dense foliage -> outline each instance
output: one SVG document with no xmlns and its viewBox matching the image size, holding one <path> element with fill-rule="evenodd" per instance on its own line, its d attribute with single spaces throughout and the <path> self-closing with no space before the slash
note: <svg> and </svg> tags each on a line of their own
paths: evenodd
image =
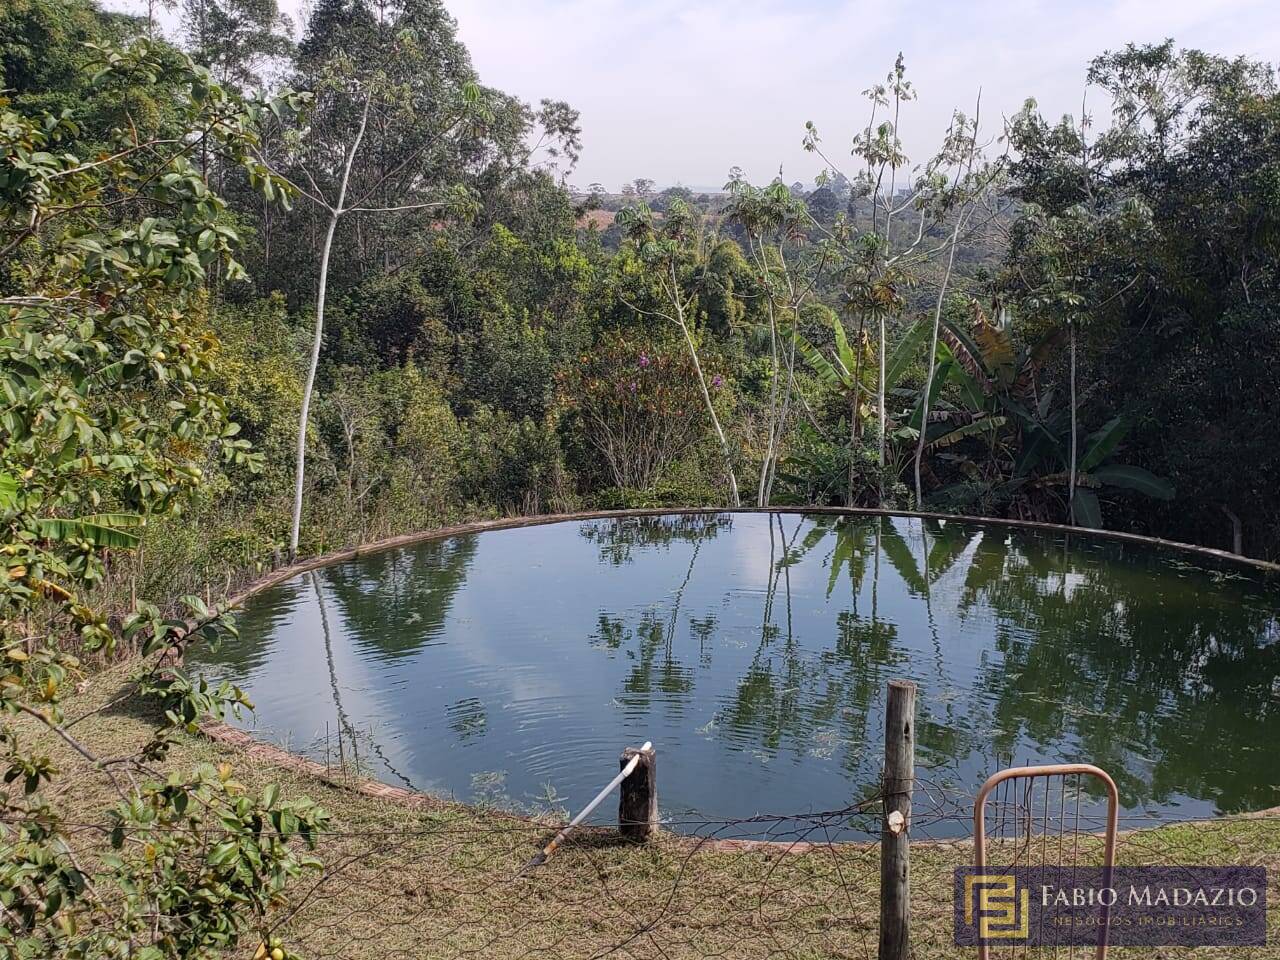
<svg viewBox="0 0 1280 960">
<path fill-rule="evenodd" d="M 734 170 L 723 194 L 701 195 L 636 179 L 620 197 L 566 186 L 582 143 L 576 113 L 564 102 L 530 105 L 481 84 L 440 0 L 320 0 L 295 47 L 272 0 L 186 0 L 181 49 L 153 36 L 154 24 L 99 12 L 89 0 L 13 0 L 0 13 L 0 496 L 5 707 L 69 738 L 58 706 L 83 658 L 125 646 L 151 655 L 137 688 L 164 705 L 156 737 L 137 757 L 94 762 L 120 791 L 110 852 L 82 865 L 43 794 L 55 772 L 5 727 L 7 824 L 0 835 L 4 947 L 17 955 L 194 956 L 230 947 L 252 931 L 271 952 L 270 921 L 325 815 L 305 802 L 244 795 L 230 771 L 161 772 L 166 743 L 201 717 L 245 705 L 235 689 L 210 689 L 155 658 L 232 628 L 211 600 L 284 559 L 469 517 L 619 506 L 814 503 L 988 513 L 1131 529 L 1274 557 L 1280 526 L 1280 399 L 1280 98 L 1270 66 L 1156 45 L 1100 56 L 1088 80 L 1109 102 L 1110 117 L 1045 120 L 1030 102 L 999 139 L 982 133 L 980 115 L 956 114 L 935 155 L 913 164 L 904 154 L 897 127 L 915 95 L 902 60 L 868 94 L 869 116 L 843 172 L 811 124 L 802 141 L 827 167 L 815 187 L 749 184 Z"/>
<path fill-rule="evenodd" d="M 233 256 L 238 234 L 224 222 L 225 207 L 191 162 L 195 152 L 208 148 L 259 179 L 267 176 L 251 158 L 261 111 L 284 112 L 283 103 L 244 100 L 170 48 L 139 39 L 123 48 L 89 45 L 85 64 L 95 70 L 87 119 L 129 118 L 94 132 L 73 110 L 29 112 L 0 99 L 0 243 L 8 259 L 0 328 L 4 397 L 0 505 L 5 531 L 0 589 L 5 674 L 0 680 L 6 789 L 0 826 L 0 945 L 9 956 L 182 957 L 210 955 L 258 932 L 265 952 L 270 915 L 290 880 L 316 864 L 298 845 L 311 843 L 327 815 L 305 800 L 286 802 L 275 789 L 249 797 L 228 768 L 165 772 L 160 766 L 175 735 L 248 704 L 238 689 L 189 680 L 173 662 L 185 643 L 216 640 L 234 627 L 196 595 L 178 601 L 185 617 L 166 617 L 155 605 L 135 600 L 123 622 L 101 601 L 108 565 L 140 546 L 150 518 L 171 515 L 204 483 L 206 465 L 254 470 L 261 464 L 227 416 L 225 399 L 211 388 L 217 340 L 206 319 L 206 284 L 219 270 L 230 280 L 244 274 Z M 72 735 L 61 702 L 82 674 L 80 654 L 109 654 L 123 641 L 151 659 L 134 682 L 139 695 L 156 703 L 156 734 L 134 755 L 96 757 Z M 46 791 L 59 772 L 10 722 L 19 715 L 32 718 L 61 738 L 108 781 L 119 802 L 102 817 L 107 849 L 86 849 Z M 146 90 L 168 90 L 164 103 L 149 100 Z"/>
</svg>

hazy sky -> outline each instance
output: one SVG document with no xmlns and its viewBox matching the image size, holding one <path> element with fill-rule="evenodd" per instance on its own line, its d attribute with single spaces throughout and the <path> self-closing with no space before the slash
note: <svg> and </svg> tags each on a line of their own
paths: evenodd
<svg viewBox="0 0 1280 960">
<path fill-rule="evenodd" d="M 664 185 L 720 186 L 731 166 L 740 164 L 753 180 L 769 180 L 782 167 L 786 180 L 810 180 L 819 167 L 800 147 L 806 120 L 815 121 L 832 156 L 846 157 L 848 139 L 867 114 L 860 91 L 883 78 L 901 50 L 920 98 L 903 117 L 902 132 L 910 156 L 921 158 L 936 144 L 954 107 L 970 110 L 981 87 L 986 130 L 998 133 L 1001 118 L 1033 95 L 1048 114 L 1079 113 L 1086 64 L 1093 55 L 1128 42 L 1154 42 L 1172 36 L 1180 45 L 1273 61 L 1280 59 L 1280 4 L 1272 0 L 909 0 L 895 3 L 863 0 L 446 0 L 483 81 L 534 102 L 544 97 L 567 100 L 581 111 L 585 150 L 572 182 L 585 185 L 597 180 L 614 190 L 622 181 L 644 176 Z M 297 17 L 305 0 L 281 0 L 282 9 Z M 139 0 L 111 0 L 111 6 L 137 9 Z"/>
</svg>

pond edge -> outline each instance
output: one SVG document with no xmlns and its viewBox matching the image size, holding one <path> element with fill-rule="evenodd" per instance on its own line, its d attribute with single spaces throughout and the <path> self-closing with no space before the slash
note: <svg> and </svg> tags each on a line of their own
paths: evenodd
<svg viewBox="0 0 1280 960">
<path fill-rule="evenodd" d="M 781 506 L 773 507 L 701 507 L 590 511 L 510 517 L 468 522 L 413 532 L 332 552 L 275 569 L 230 597 L 228 609 L 238 608 L 255 595 L 308 572 L 387 551 L 448 538 L 490 531 L 594 520 L 662 516 L 703 516 L 725 514 L 764 514 L 887 517 L 972 523 L 1116 540 L 1175 550 L 1253 568 L 1268 574 L 1280 574 L 1280 565 L 1219 549 L 1126 532 L 1086 528 L 1044 522 L 941 513 L 849 507 Z M 201 724 L 200 731 L 204 737 L 256 759 L 312 777 L 328 785 L 417 810 L 465 809 L 481 813 L 476 806 L 389 784 L 373 778 L 335 776 L 320 763 L 258 739 L 243 730 L 221 722 Z M 777 853 L 801 854 L 831 847 L 831 843 L 695 837 L 662 831 L 664 841 L 674 840 L 689 851 L 738 852 L 754 850 Z M 1122 835 L 1168 826 L 1223 823 L 1230 820 L 1280 817 L 1280 806 L 1264 810 L 1197 821 L 1189 821 L 1120 830 Z M 513 812 L 484 810 L 484 815 L 531 824 L 543 823 L 542 819 Z M 945 840 L 916 839 L 913 844 L 934 845 L 972 844 L 972 836 Z M 842 846 L 878 847 L 877 841 L 839 841 Z M 603 827 L 583 827 L 583 832 L 612 832 Z"/>
<path fill-rule="evenodd" d="M 1280 564 L 1210 547 L 1127 532 L 1080 527 L 1044 522 L 954 514 L 842 507 L 778 506 L 774 507 L 737 507 L 655 508 L 577 512 L 513 517 L 469 522 L 414 532 L 335 551 L 278 568 L 242 589 L 229 600 L 229 606 L 234 609 L 256 594 L 304 573 L 367 556 L 412 545 L 493 530 L 513 529 L 579 521 L 657 516 L 702 516 L 724 514 L 763 514 L 889 517 L 994 525 L 1094 538 L 1102 538 L 1170 549 L 1250 567 L 1269 574 L 1280 574 Z"/>
</svg>

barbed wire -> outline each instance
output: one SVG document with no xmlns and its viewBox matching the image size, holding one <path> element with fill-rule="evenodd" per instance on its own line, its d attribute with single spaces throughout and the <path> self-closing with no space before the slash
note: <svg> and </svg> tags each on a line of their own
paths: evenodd
<svg viewBox="0 0 1280 960">
<path fill-rule="evenodd" d="M 607 957 L 872 960 L 877 955 L 880 914 L 880 839 L 883 796 L 879 792 L 830 809 L 723 819 L 682 812 L 663 820 L 657 834 L 647 843 L 624 841 L 609 814 L 600 813 L 569 837 L 553 858 L 535 870 L 525 870 L 529 860 L 567 821 L 549 813 L 530 816 L 453 804 L 419 808 L 380 804 L 369 807 L 367 823 L 334 822 L 313 835 L 323 873 L 299 880 L 267 929 L 302 956 L 343 960 L 379 958 L 602 960 Z M 955 870 L 974 863 L 973 795 L 952 772 L 931 770 L 915 777 L 910 823 L 913 956 L 924 958 L 965 956 L 953 939 Z M 1280 821 L 1243 813 L 1212 818 L 1130 812 L 1120 818 L 1117 862 L 1162 865 L 1199 862 L 1208 855 L 1238 864 L 1280 868 Z M 1016 862 L 1030 853 L 1023 839 L 1008 834 L 1011 817 L 1022 830 L 1029 805 L 1025 794 L 996 798 L 1008 808 L 988 821 L 988 862 Z M 1081 830 L 1071 862 L 1097 865 L 1102 855 L 1106 814 L 1083 804 L 1075 824 Z M 90 849 L 118 825 L 111 820 L 61 820 L 70 843 Z M 1045 807 L 1038 822 L 1045 832 L 1065 829 L 1067 817 Z M 172 828 L 150 826 L 125 830 L 129 839 Z M 251 956 L 257 940 L 241 947 Z M 1280 911 L 1271 911 L 1274 932 Z"/>
</svg>

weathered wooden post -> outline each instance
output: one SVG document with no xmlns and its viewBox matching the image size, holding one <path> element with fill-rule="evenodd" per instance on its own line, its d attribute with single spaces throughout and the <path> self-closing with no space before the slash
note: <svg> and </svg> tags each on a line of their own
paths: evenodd
<svg viewBox="0 0 1280 960">
<path fill-rule="evenodd" d="M 885 729 L 885 755 L 883 781 L 883 819 L 881 846 L 881 910 L 879 960 L 908 960 L 910 910 L 909 887 L 909 834 L 914 771 L 915 714 L 916 686 L 911 681 L 895 680 L 888 684 Z"/>
<path fill-rule="evenodd" d="M 634 840 L 645 840 L 657 829 L 658 819 L 656 780 L 656 753 L 652 746 L 624 749 L 620 758 L 620 768 L 625 768 L 634 757 L 639 759 L 634 771 L 621 782 L 619 806 L 619 830 L 623 837 Z"/>
</svg>

